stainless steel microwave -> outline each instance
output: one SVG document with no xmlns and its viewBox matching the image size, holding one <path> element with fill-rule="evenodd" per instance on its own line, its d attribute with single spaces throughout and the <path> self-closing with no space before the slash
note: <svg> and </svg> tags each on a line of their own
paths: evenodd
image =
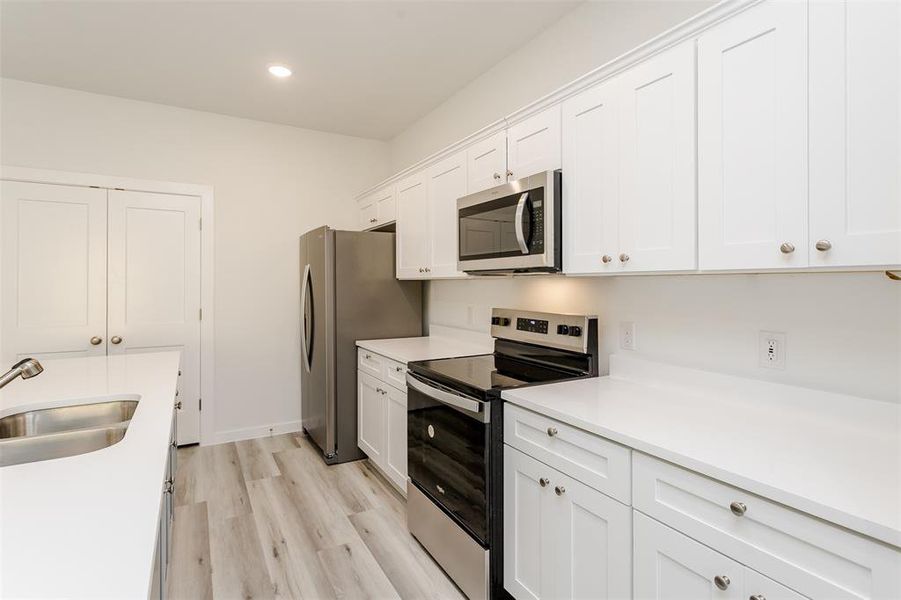
<svg viewBox="0 0 901 600">
<path fill-rule="evenodd" d="M 473 274 L 516 273 L 552 273 L 562 270 L 561 236 L 562 171 L 543 172 L 457 199 L 458 253 L 458 270 Z"/>
</svg>

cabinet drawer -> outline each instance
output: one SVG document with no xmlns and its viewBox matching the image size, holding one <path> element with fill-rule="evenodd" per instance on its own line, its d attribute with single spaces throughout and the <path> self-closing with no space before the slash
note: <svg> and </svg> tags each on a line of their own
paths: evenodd
<svg viewBox="0 0 901 600">
<path fill-rule="evenodd" d="M 631 492 L 631 451 L 625 447 L 555 420 L 507 403 L 504 409 L 504 442 L 582 482 L 626 504 L 630 504 Z"/>
<path fill-rule="evenodd" d="M 358 348 L 358 369 L 363 372 L 378 378 L 382 378 L 383 368 L 384 364 L 387 359 L 375 353 L 363 348 Z"/>
<path fill-rule="evenodd" d="M 406 364 L 390 359 L 385 358 L 383 366 L 383 380 L 402 391 L 406 392 L 406 375 L 407 369 Z"/>
<path fill-rule="evenodd" d="M 817 598 L 876 598 L 885 599 L 901 597 L 901 552 L 887 546 L 750 493 L 640 453 L 633 452 L 633 507 L 638 510 L 810 597 Z"/>
</svg>

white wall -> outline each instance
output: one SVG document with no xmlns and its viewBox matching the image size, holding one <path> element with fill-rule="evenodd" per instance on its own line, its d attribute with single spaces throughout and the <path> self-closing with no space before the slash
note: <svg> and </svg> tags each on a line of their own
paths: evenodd
<svg viewBox="0 0 901 600">
<path fill-rule="evenodd" d="M 357 227 L 353 194 L 388 174 L 386 143 L 342 136 L 4 79 L 0 81 L 0 164 L 210 185 L 215 187 L 215 220 L 216 430 L 220 437 L 232 437 L 274 424 L 296 425 L 300 417 L 299 386 L 299 303 L 298 236 L 306 230 L 324 224 L 347 228 Z"/>
<path fill-rule="evenodd" d="M 525 45 L 480 76 L 438 107 L 391 140 L 391 172 L 396 172 L 551 92 L 712 5 L 713 0 L 589 0 L 576 8 Z"/>
</svg>

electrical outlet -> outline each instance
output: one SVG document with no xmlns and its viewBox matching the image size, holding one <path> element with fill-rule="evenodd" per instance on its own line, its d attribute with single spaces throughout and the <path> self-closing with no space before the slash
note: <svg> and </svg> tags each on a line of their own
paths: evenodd
<svg viewBox="0 0 901 600">
<path fill-rule="evenodd" d="M 636 335 L 636 328 L 634 322 L 620 322 L 619 331 L 619 343 L 621 348 L 627 350 L 637 350 Z"/>
<path fill-rule="evenodd" d="M 761 368 L 778 369 L 785 369 L 786 361 L 786 334 L 783 332 L 759 331 L 759 364 Z"/>
</svg>

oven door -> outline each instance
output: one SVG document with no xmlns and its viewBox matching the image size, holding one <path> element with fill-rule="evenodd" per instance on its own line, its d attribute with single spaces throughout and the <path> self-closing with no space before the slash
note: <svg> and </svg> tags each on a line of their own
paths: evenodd
<svg viewBox="0 0 901 600">
<path fill-rule="evenodd" d="M 459 269 L 468 272 L 489 271 L 554 270 L 556 264 L 554 215 L 560 211 L 555 208 L 555 172 L 542 173 L 461 198 L 457 201 Z"/>
<path fill-rule="evenodd" d="M 488 546 L 487 479 L 488 467 L 490 404 L 460 393 L 408 372 L 407 376 L 408 394 L 408 474 L 413 483 L 484 547 Z"/>
</svg>

